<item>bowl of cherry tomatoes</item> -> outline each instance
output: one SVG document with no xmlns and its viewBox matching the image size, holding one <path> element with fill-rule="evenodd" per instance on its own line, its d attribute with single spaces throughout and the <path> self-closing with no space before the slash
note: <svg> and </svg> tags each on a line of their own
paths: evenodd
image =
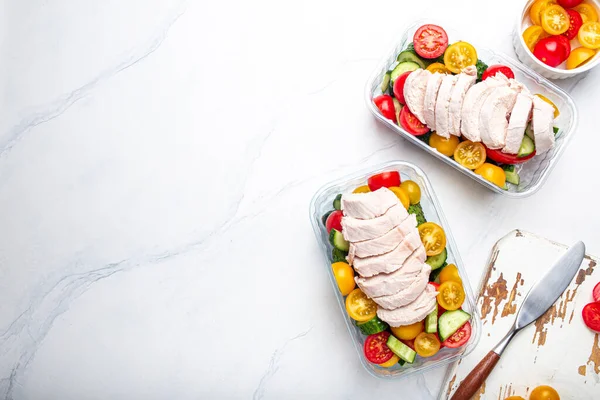
<svg viewBox="0 0 600 400">
<path fill-rule="evenodd" d="M 562 79 L 572 77 L 588 71 L 600 63 L 600 0 L 528 0 L 518 20 L 513 42 L 516 54 L 520 60 L 540 74 L 550 79 Z"/>
</svg>

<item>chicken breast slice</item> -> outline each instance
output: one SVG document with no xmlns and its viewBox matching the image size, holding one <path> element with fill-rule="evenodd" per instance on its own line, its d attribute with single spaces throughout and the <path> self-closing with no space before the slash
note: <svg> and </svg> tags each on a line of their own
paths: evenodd
<svg viewBox="0 0 600 400">
<path fill-rule="evenodd" d="M 419 121 L 425 124 L 424 113 L 424 107 L 425 97 L 429 79 L 432 75 L 429 71 L 420 69 L 418 69 L 410 74 L 407 78 L 404 88 L 404 94 L 406 105 Z"/>
<path fill-rule="evenodd" d="M 371 277 L 378 274 L 383 273 L 387 274 L 395 271 L 401 268 L 414 251 L 423 246 L 420 239 L 418 232 L 410 232 L 395 249 L 389 252 L 378 256 L 361 258 L 355 256 L 351 262 L 356 272 L 363 277 Z M 424 253 L 418 253 L 418 259 L 424 263 L 426 258 Z M 352 251 L 352 245 L 349 250 Z"/>
<path fill-rule="evenodd" d="M 449 110 L 452 93 L 455 85 L 459 79 L 459 75 L 447 75 L 444 76 L 438 92 L 437 101 L 435 107 L 435 127 L 434 129 L 439 136 L 446 138 L 450 138 L 450 131 Z"/>
<path fill-rule="evenodd" d="M 555 138 L 553 130 L 554 118 L 554 108 L 537 96 L 533 96 L 533 120 L 532 118 L 535 145 L 537 154 L 541 154 L 553 148 L 555 143 Z"/>
<path fill-rule="evenodd" d="M 474 85 L 467 93 L 464 100 L 461 112 L 461 133 L 469 140 L 476 142 L 480 142 L 481 138 L 479 130 L 479 116 L 483 105 L 485 101 L 495 88 L 504 86 L 508 86 L 508 80 L 503 74 L 499 73 L 495 77 L 487 79 Z"/>
<path fill-rule="evenodd" d="M 417 232 L 416 227 L 417 223 L 415 215 L 412 214 L 399 225 L 383 235 L 369 240 L 350 243 L 350 248 L 355 258 L 365 258 L 384 254 L 390 252 L 398 247 L 409 234 Z"/>
<path fill-rule="evenodd" d="M 391 327 L 396 327 L 408 325 L 421 321 L 438 306 L 436 299 L 437 293 L 435 289 L 432 285 L 426 285 L 425 290 L 411 303 L 405 306 L 390 310 L 379 307 L 378 308 L 377 314 L 380 319 L 388 323 Z"/>
<path fill-rule="evenodd" d="M 531 117 L 533 102 L 531 95 L 524 93 L 518 93 L 515 104 L 511 113 L 508 125 L 505 145 L 501 152 L 512 154 L 517 154 L 521 145 L 527 125 Z"/>
<path fill-rule="evenodd" d="M 412 302 L 422 294 L 429 282 L 429 275 L 431 272 L 431 267 L 427 264 L 423 264 L 423 268 L 418 275 L 408 287 L 396 293 L 389 295 L 377 297 L 372 297 L 372 300 L 376 302 L 379 306 L 389 310 L 392 310 L 406 305 Z"/>
<path fill-rule="evenodd" d="M 515 105 L 518 92 L 507 86 L 493 89 L 493 90 L 484 102 L 479 115 L 479 130 L 482 142 L 490 149 L 502 149 L 505 145 L 508 126 L 508 117 Z"/>
<path fill-rule="evenodd" d="M 424 247 L 420 247 L 412 253 L 402 266 L 395 271 L 389 274 L 382 273 L 368 278 L 359 276 L 355 277 L 356 283 L 367 296 L 371 298 L 394 294 L 409 287 L 422 270 L 424 262 L 420 260 L 426 258 Z"/>
<path fill-rule="evenodd" d="M 469 66 L 462 71 L 457 77 L 458 77 L 457 81 L 452 92 L 449 107 L 449 134 L 457 136 L 461 136 L 461 112 L 464 99 L 467 92 L 475 83 L 477 78 L 477 70 L 475 66 Z"/>
<path fill-rule="evenodd" d="M 359 219 L 351 217 L 343 217 L 341 221 L 343 237 L 350 242 L 354 242 L 370 240 L 382 236 L 394 228 L 400 225 L 409 215 L 403 205 L 397 204 L 388 209 L 383 215 L 370 219 Z"/>
<path fill-rule="evenodd" d="M 431 129 L 435 129 L 435 111 L 438 94 L 442 82 L 445 75 L 436 72 L 428 79 L 425 97 L 424 100 L 424 111 L 423 115 L 425 120 L 426 125 Z"/>
<path fill-rule="evenodd" d="M 351 193 L 343 195 L 341 201 L 341 209 L 343 212 L 344 216 L 347 216 L 358 219 L 370 219 L 378 217 L 386 213 L 393 205 L 400 205 L 399 199 L 393 192 L 386 188 L 381 188 L 375 191 L 366 193 Z"/>
</svg>

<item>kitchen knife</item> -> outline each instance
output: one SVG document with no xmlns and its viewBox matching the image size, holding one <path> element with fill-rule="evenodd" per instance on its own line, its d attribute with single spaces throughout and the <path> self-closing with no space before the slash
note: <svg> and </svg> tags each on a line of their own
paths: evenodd
<svg viewBox="0 0 600 400">
<path fill-rule="evenodd" d="M 581 242 L 577 242 L 563 255 L 529 291 L 517 313 L 515 323 L 506 335 L 480 362 L 461 383 L 450 400 L 470 400 L 485 381 L 496 365 L 505 349 L 515 334 L 543 315 L 559 298 L 570 284 L 579 269 L 585 254 L 585 245 Z"/>
</svg>

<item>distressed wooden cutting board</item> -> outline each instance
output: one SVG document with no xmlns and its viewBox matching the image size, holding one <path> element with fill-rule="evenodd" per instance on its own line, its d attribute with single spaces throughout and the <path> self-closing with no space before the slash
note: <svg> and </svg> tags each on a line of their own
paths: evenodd
<svg viewBox="0 0 600 400">
<path fill-rule="evenodd" d="M 600 267 L 596 267 L 598 258 L 586 256 L 576 277 L 562 296 L 540 319 L 520 332 L 512 341 L 493 372 L 474 398 L 479 399 L 502 400 L 511 395 L 520 395 L 527 399 L 532 389 L 540 385 L 550 385 L 558 391 L 562 399 L 594 400 L 600 398 L 600 350 L 599 335 L 592 332 L 584 325 L 581 315 L 582 308 L 592 300 L 592 289 L 600 280 Z M 450 367 L 445 383 L 440 394 L 440 400 L 449 398 L 464 378 L 507 332 L 514 322 L 516 312 L 529 289 L 566 250 L 568 247 L 523 231 L 516 230 L 501 239 L 494 247 L 478 293 L 478 309 L 482 318 L 482 337 L 476 349 L 468 356 Z"/>
</svg>

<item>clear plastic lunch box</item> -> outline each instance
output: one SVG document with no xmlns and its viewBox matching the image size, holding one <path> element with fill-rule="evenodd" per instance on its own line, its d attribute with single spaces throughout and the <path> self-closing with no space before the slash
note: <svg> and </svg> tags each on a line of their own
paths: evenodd
<svg viewBox="0 0 600 400">
<path fill-rule="evenodd" d="M 449 28 L 447 24 L 426 20 L 416 22 L 401 35 L 400 39 L 378 65 L 365 87 L 365 99 L 368 107 L 376 118 L 407 140 L 495 192 L 513 198 L 520 198 L 529 196 L 539 190 L 558 161 L 575 132 L 578 119 L 578 113 L 574 102 L 567 93 L 531 69 L 504 55 L 477 45 L 475 41 L 469 41 L 475 46 L 478 53 L 478 57 L 488 65 L 501 64 L 509 66 L 515 72 L 515 79 L 524 84 L 533 94 L 541 94 L 548 98 L 556 104 L 560 111 L 560 115 L 555 121 L 555 126 L 559 128 L 554 148 L 543 154 L 537 155 L 532 159 L 515 167 L 520 176 L 520 182 L 519 186 L 508 184 L 508 190 L 504 190 L 457 163 L 453 159 L 442 154 L 382 115 L 373 102 L 373 98 L 382 94 L 381 85 L 385 73 L 397 64 L 396 57 L 410 43 L 417 29 L 424 24 L 433 23 L 442 26 L 448 34 L 451 43 L 461 40 L 469 40 L 461 34 Z"/>
<path fill-rule="evenodd" d="M 342 314 L 360 360 L 365 369 L 375 377 L 393 379 L 407 376 L 454 362 L 470 353 L 479 341 L 481 329 L 481 323 L 473 293 L 462 261 L 455 242 L 438 200 L 428 179 L 422 170 L 410 163 L 398 161 L 384 164 L 378 167 L 363 170 L 349 176 L 346 176 L 329 183 L 323 187 L 313 196 L 310 206 L 310 217 L 312 226 L 324 258 L 324 268 L 329 278 L 337 299 L 338 305 Z M 329 242 L 327 233 L 321 217 L 327 212 L 333 210 L 333 201 L 338 194 L 350 193 L 357 187 L 366 184 L 369 177 L 379 172 L 397 170 L 401 175 L 402 181 L 411 180 L 417 183 L 421 189 L 421 204 L 427 221 L 435 222 L 444 229 L 447 239 L 448 263 L 452 263 L 457 266 L 464 285 L 466 296 L 463 309 L 472 315 L 472 336 L 465 346 L 455 349 L 444 348 L 431 358 L 418 357 L 413 364 L 397 365 L 391 368 L 384 368 L 369 362 L 365 357 L 363 348 L 366 336 L 362 334 L 345 310 L 345 299 L 340 293 L 331 267 L 332 259 L 332 246 Z"/>
</svg>

